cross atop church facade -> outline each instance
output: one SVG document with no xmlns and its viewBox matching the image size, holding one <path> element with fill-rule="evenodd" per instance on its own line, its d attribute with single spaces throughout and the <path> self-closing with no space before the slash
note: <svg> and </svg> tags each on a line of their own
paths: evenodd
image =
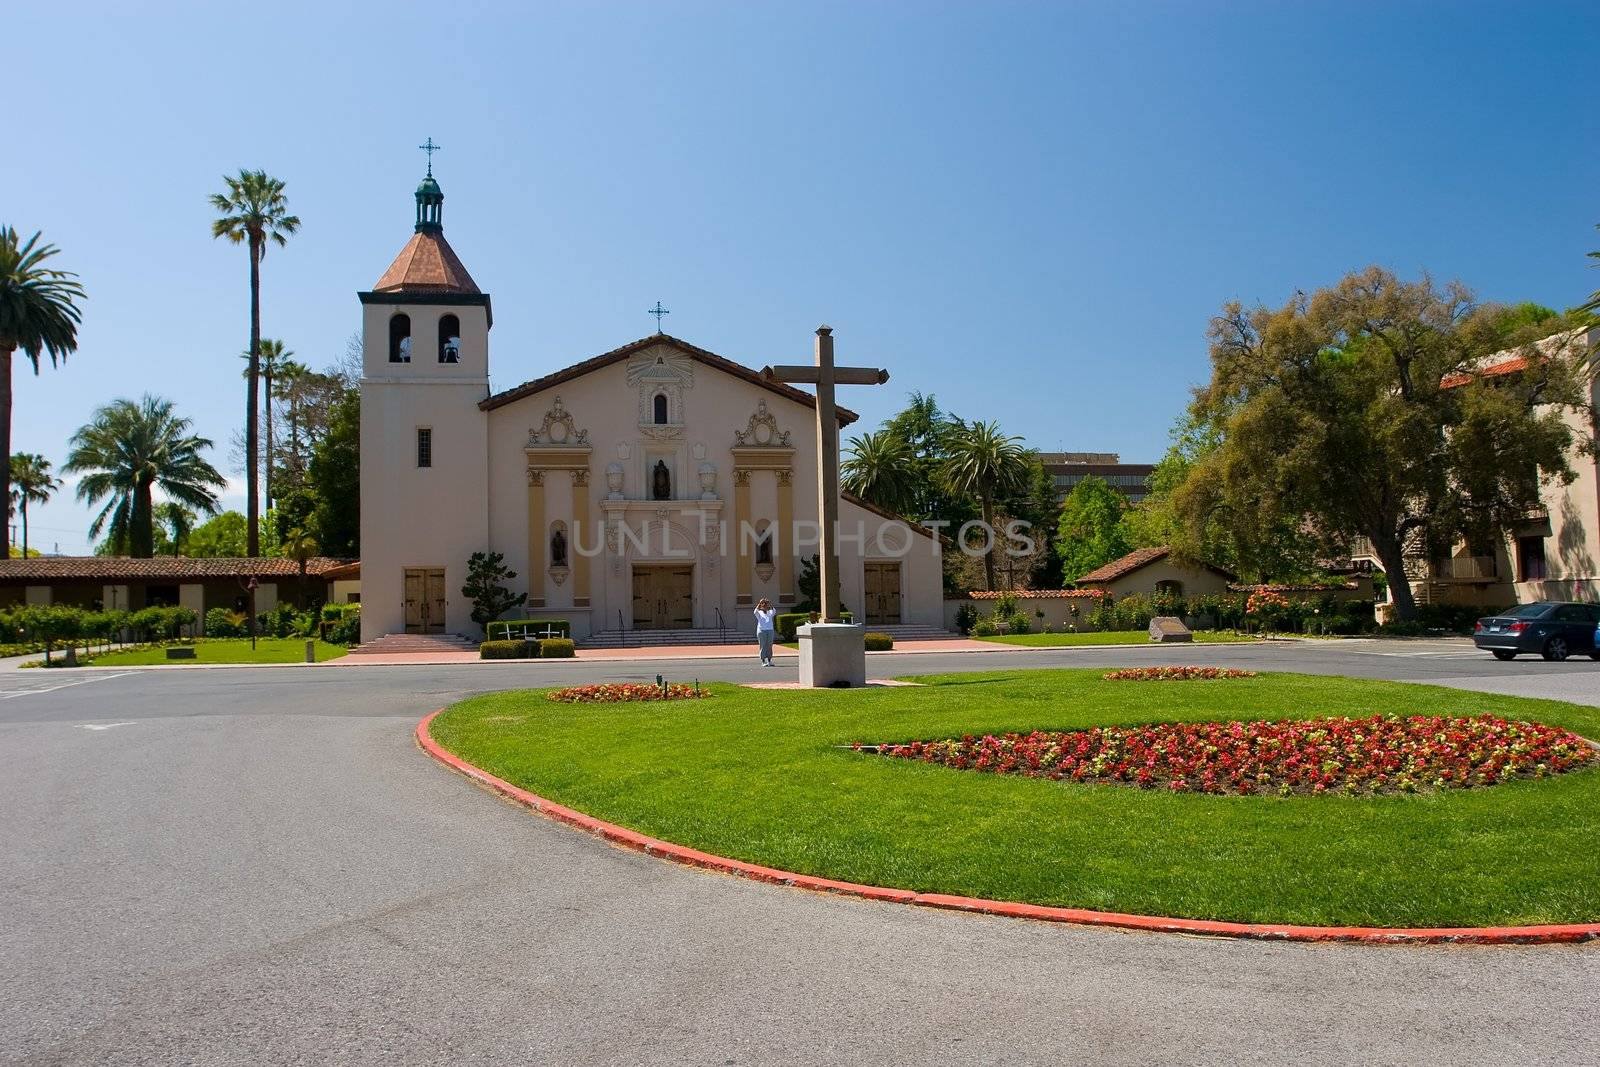
<svg viewBox="0 0 1600 1067">
<path fill-rule="evenodd" d="M 670 314 L 670 310 L 664 308 L 658 299 L 654 308 L 646 312 L 656 317 L 657 321 L 657 332 L 662 333 L 661 320 L 663 315 Z"/>
<path fill-rule="evenodd" d="M 766 366 L 761 373 L 767 381 L 815 385 L 818 452 L 818 478 L 820 534 L 820 616 L 823 623 L 840 622 L 840 579 L 838 555 L 838 513 L 839 509 L 838 460 L 838 428 L 835 385 L 878 385 L 889 381 L 889 372 L 884 369 L 861 367 L 835 367 L 832 328 L 825 325 L 816 329 L 813 366 L 793 365 Z"/>
<path fill-rule="evenodd" d="M 436 151 L 441 150 L 442 146 L 435 145 L 430 136 L 423 145 L 417 147 L 427 153 L 427 177 L 432 177 L 431 170 L 431 156 Z"/>
</svg>

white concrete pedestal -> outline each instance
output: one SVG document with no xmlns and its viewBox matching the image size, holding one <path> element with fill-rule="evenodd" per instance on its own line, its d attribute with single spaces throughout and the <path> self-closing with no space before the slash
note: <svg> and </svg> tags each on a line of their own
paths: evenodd
<svg viewBox="0 0 1600 1067">
<path fill-rule="evenodd" d="M 866 682 L 864 627 L 852 624 L 819 622 L 799 626 L 796 631 L 799 644 L 799 682 L 802 687 L 863 687 Z"/>
</svg>

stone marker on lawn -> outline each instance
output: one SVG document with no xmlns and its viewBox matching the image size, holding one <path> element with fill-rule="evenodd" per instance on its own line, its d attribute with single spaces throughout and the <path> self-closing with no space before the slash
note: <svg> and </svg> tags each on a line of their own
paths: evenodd
<svg viewBox="0 0 1600 1067">
<path fill-rule="evenodd" d="M 814 366 L 785 365 L 764 367 L 762 375 L 767 381 L 816 385 L 820 546 L 820 621 L 798 627 L 800 683 L 807 687 L 865 686 L 864 626 L 843 623 L 840 616 L 840 582 L 838 553 L 838 426 L 834 395 L 835 384 L 873 385 L 888 382 L 889 373 L 879 368 L 834 367 L 832 329 L 821 325 L 816 331 Z M 793 530 L 779 533 L 793 538 Z"/>
<path fill-rule="evenodd" d="M 1151 641 L 1161 643 L 1190 642 L 1194 639 L 1192 633 L 1179 617 L 1155 617 L 1149 625 L 1149 634 Z"/>
</svg>

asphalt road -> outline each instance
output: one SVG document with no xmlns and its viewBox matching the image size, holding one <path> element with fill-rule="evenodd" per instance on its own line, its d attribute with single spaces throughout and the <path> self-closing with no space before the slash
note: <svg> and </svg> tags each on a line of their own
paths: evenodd
<svg viewBox="0 0 1600 1067">
<path fill-rule="evenodd" d="M 1600 946 L 1410 948 L 1274 944 L 1094 930 L 946 913 L 822 896 L 698 872 L 611 847 L 502 803 L 421 755 L 410 736 L 419 715 L 474 691 L 597 678 L 769 679 L 776 674 L 739 661 L 0 673 L 0 922 L 0 1062 L 51 1064 L 402 1064 L 1397 1063 L 1600 1063 L 1591 1031 L 1600 985 Z M 873 674 L 1165 662 L 1200 662 L 1423 681 L 1600 703 L 1600 663 L 1496 662 L 1450 642 L 1339 643 L 872 657 Z"/>
</svg>

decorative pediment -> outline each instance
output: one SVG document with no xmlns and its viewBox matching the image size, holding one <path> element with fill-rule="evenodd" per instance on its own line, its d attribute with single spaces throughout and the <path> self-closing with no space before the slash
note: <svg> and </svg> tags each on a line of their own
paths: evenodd
<svg viewBox="0 0 1600 1067">
<path fill-rule="evenodd" d="M 630 386 L 667 385 L 692 386 L 694 375 L 694 359 L 685 352 L 658 345 L 637 354 L 630 359 L 627 370 L 627 381 Z"/>
<path fill-rule="evenodd" d="M 545 413 L 541 427 L 537 429 L 530 428 L 527 447 L 588 447 L 588 430 L 576 428 L 572 415 L 564 409 L 561 398 L 556 396 L 552 408 Z"/>
<path fill-rule="evenodd" d="M 775 416 L 770 412 L 764 399 L 758 402 L 757 410 L 749 418 L 746 429 L 735 431 L 736 442 L 737 446 L 754 447 L 790 447 L 790 432 L 786 430 L 780 431 Z"/>
</svg>

